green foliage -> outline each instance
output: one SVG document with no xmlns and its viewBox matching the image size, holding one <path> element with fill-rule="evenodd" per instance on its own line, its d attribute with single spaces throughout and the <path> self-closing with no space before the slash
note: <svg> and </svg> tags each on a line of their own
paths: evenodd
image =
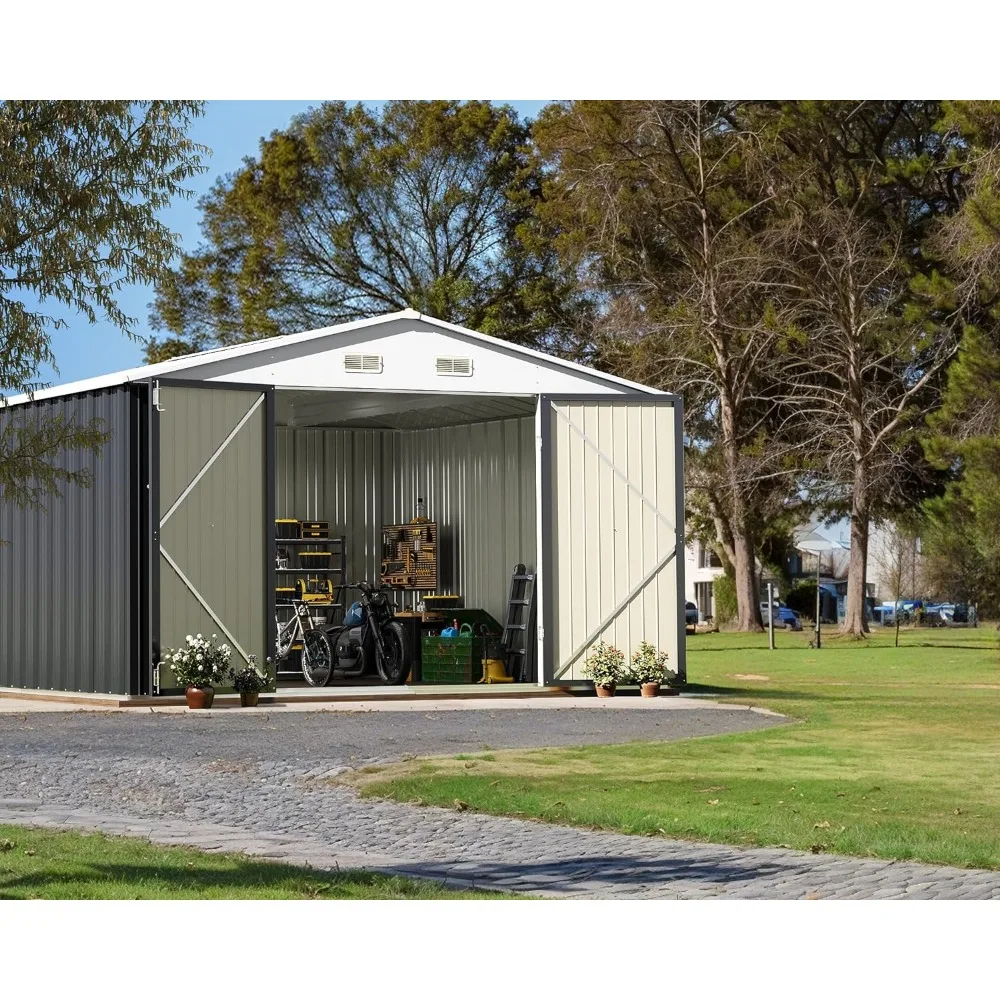
<svg viewBox="0 0 1000 1000">
<path fill-rule="evenodd" d="M 1000 523 L 996 519 L 996 498 L 979 497 L 979 504 L 966 498 L 964 483 L 953 483 L 943 496 L 927 502 L 924 506 L 925 517 L 921 540 L 924 578 L 931 593 L 942 599 L 976 604 L 980 618 L 1000 615 Z"/>
<path fill-rule="evenodd" d="M 51 332 L 67 323 L 46 311 L 45 302 L 54 302 L 74 310 L 90 323 L 102 322 L 131 335 L 136 321 L 118 305 L 118 293 L 123 284 L 155 282 L 176 251 L 176 237 L 156 215 L 174 197 L 187 195 L 184 183 L 200 170 L 203 149 L 184 134 L 193 117 L 201 113 L 200 102 L 58 101 L 0 101 L 0 440 L 0 502 L 30 507 L 44 507 L 44 498 L 68 485 L 88 486 L 91 474 L 67 456 L 82 449 L 96 451 L 108 438 L 100 422 L 85 424 L 20 409 L 4 412 L 4 392 L 30 393 L 37 388 L 40 366 L 57 364 L 51 349 Z"/>
<path fill-rule="evenodd" d="M 584 677 L 591 680 L 598 686 L 609 687 L 622 682 L 626 679 L 626 667 L 625 654 L 614 646 L 610 646 L 602 640 L 595 645 L 585 660 L 582 672 Z"/>
<path fill-rule="evenodd" d="M 674 676 L 675 672 L 668 667 L 668 655 L 666 651 L 659 650 L 652 644 L 647 641 L 643 640 L 637 650 L 632 654 L 625 672 L 625 680 L 632 684 L 659 683 L 664 683 Z"/>
<path fill-rule="evenodd" d="M 230 667 L 229 676 L 233 689 L 239 693 L 258 693 L 272 688 L 274 679 L 266 666 L 262 671 L 257 664 L 255 655 L 251 653 L 249 662 L 245 663 L 241 661 L 234 667 Z"/>
<path fill-rule="evenodd" d="M 736 619 L 738 612 L 735 582 L 729 573 L 724 573 L 715 579 L 713 583 L 713 593 L 715 608 L 715 615 L 716 623 L 720 626 L 731 622 Z"/>
<path fill-rule="evenodd" d="M 565 323 L 568 288 L 554 266 L 554 257 L 538 233 L 532 213 L 540 191 L 539 173 L 527 150 L 528 130 L 512 108 L 481 101 L 392 101 L 378 111 L 344 102 L 325 102 L 261 142 L 259 153 L 237 172 L 220 180 L 201 203 L 203 243 L 158 285 L 153 321 L 172 336 L 174 343 L 150 343 L 147 357 L 162 357 L 185 344 L 187 351 L 319 327 L 408 307 L 511 340 L 552 346 Z"/>
<path fill-rule="evenodd" d="M 176 237 L 156 215 L 174 197 L 188 194 L 183 184 L 202 169 L 200 157 L 205 150 L 186 137 L 185 129 L 202 108 L 199 102 L 59 101 L 0 101 L 0 332 L 0 388 L 26 392 L 33 386 L 40 364 L 54 364 L 49 333 L 65 323 L 28 303 L 50 300 L 78 311 L 91 324 L 99 320 L 130 334 L 136 321 L 119 307 L 116 295 L 123 284 L 154 283 L 177 250 Z"/>
<path fill-rule="evenodd" d="M 35 408 L 21 408 L 5 411 L 0 406 L 0 502 L 9 503 L 22 508 L 43 509 L 47 496 L 59 494 L 64 486 L 89 487 L 93 478 L 89 469 L 78 467 L 76 456 L 82 451 L 96 452 L 110 437 L 100 420 L 83 425 L 62 416 L 46 417 Z"/>
</svg>

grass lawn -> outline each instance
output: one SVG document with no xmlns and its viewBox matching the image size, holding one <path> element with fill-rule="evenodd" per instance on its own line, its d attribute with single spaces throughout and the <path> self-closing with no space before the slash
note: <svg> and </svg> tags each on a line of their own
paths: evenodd
<svg viewBox="0 0 1000 1000">
<path fill-rule="evenodd" d="M 495 893 L 452 891 L 432 882 L 357 871 L 326 872 L 259 860 L 236 854 L 209 854 L 188 848 L 160 847 L 139 839 L 42 830 L 0 825 L 0 899 L 465 899 L 504 898 Z"/>
<path fill-rule="evenodd" d="M 785 845 L 801 849 L 1000 869 L 1000 657 L 996 629 L 982 628 L 903 631 L 901 648 L 892 648 L 892 630 L 878 631 L 867 641 L 825 639 L 822 650 L 808 649 L 809 633 L 777 633 L 777 651 L 768 651 L 766 635 L 708 634 L 688 638 L 688 689 L 728 701 L 767 707 L 795 718 L 796 723 L 754 733 L 662 743 L 641 742 L 615 746 L 507 751 L 412 761 L 358 772 L 352 777 L 363 793 L 473 809 L 624 832 L 749 845 Z"/>
</svg>

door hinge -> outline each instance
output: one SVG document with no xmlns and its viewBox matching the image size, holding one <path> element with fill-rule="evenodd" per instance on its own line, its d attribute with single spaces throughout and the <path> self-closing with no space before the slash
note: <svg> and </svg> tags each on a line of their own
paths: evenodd
<svg viewBox="0 0 1000 1000">
<path fill-rule="evenodd" d="M 160 665 L 156 664 L 153 669 L 153 694 L 160 694 Z"/>
<path fill-rule="evenodd" d="M 152 391 L 152 405 L 157 412 L 165 412 L 164 408 L 160 406 L 160 390 L 159 383 L 154 383 Z"/>
<path fill-rule="evenodd" d="M 544 626 L 539 625 L 537 628 L 538 638 L 539 641 L 544 641 L 545 635 Z"/>
</svg>

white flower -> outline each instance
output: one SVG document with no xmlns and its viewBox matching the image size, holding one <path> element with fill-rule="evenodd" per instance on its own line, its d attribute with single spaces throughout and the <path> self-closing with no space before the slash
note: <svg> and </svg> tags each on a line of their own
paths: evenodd
<svg viewBox="0 0 1000 1000">
<path fill-rule="evenodd" d="M 193 639 L 192 635 L 188 634 L 186 637 L 186 641 L 189 643 L 193 643 Z"/>
<path fill-rule="evenodd" d="M 204 658 L 202 654 L 198 653 L 196 657 L 197 662 L 202 662 Z"/>
<path fill-rule="evenodd" d="M 198 633 L 196 637 L 198 640 L 202 640 L 203 638 L 202 634 L 200 633 Z"/>
</svg>

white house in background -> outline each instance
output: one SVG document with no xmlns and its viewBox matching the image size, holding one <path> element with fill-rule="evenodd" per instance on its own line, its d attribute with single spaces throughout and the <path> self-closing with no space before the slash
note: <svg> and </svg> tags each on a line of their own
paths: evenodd
<svg viewBox="0 0 1000 1000">
<path fill-rule="evenodd" d="M 714 549 L 698 540 L 694 540 L 685 545 L 685 601 L 696 603 L 701 620 L 715 616 L 714 582 L 724 573 L 722 563 Z"/>
<path fill-rule="evenodd" d="M 793 581 L 810 581 L 816 578 L 816 553 L 810 550 L 810 539 L 819 538 L 833 544 L 820 554 L 820 586 L 837 599 L 838 618 L 843 616 L 850 556 L 850 520 L 844 519 L 826 527 L 816 519 L 802 524 L 792 532 L 794 550 L 789 556 L 784 570 Z M 713 548 L 696 539 L 685 545 L 685 600 L 696 604 L 702 619 L 715 616 L 714 582 L 724 573 L 721 561 Z M 870 532 L 866 579 L 867 596 L 877 603 L 895 600 L 893 567 L 895 542 L 891 526 L 873 526 Z M 903 588 L 908 598 L 924 596 L 915 592 L 919 577 L 920 545 L 916 539 L 913 555 L 903 554 L 904 571 Z"/>
</svg>

